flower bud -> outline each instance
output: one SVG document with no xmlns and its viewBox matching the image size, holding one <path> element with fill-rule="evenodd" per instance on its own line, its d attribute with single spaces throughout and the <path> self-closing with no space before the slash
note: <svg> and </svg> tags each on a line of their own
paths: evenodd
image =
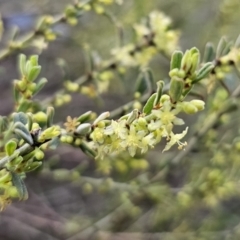
<svg viewBox="0 0 240 240">
<path fill-rule="evenodd" d="M 33 115 L 33 120 L 34 120 L 39 123 L 45 123 L 47 121 L 47 117 L 46 113 L 45 113 L 41 111 Z"/>
<path fill-rule="evenodd" d="M 91 130 L 91 124 L 89 123 L 82 123 L 84 124 L 80 124 L 77 128 L 75 132 L 81 135 L 87 135 Z"/>
<path fill-rule="evenodd" d="M 191 66 L 191 54 L 190 50 L 187 50 L 184 55 L 181 62 L 181 69 L 185 71 L 186 72 L 188 72 Z"/>
<path fill-rule="evenodd" d="M 131 124 L 134 120 L 138 118 L 138 110 L 136 109 L 134 109 L 130 114 L 127 120 L 127 124 Z"/>
<path fill-rule="evenodd" d="M 193 100 L 189 102 L 192 103 L 198 110 L 199 111 L 203 110 L 205 105 L 205 102 L 201 100 Z"/>
<path fill-rule="evenodd" d="M 166 94 L 165 94 L 161 96 L 160 102 L 163 104 L 165 101 L 169 101 L 170 100 L 170 96 Z"/>
<path fill-rule="evenodd" d="M 188 114 L 193 114 L 197 112 L 198 112 L 198 111 L 197 107 L 193 104 L 189 102 L 186 102 L 183 107 L 183 111 Z"/>
<path fill-rule="evenodd" d="M 109 112 L 105 112 L 101 114 L 100 114 L 97 118 L 93 123 L 93 125 L 97 125 L 97 123 L 109 117 L 110 115 L 110 113 Z"/>
<path fill-rule="evenodd" d="M 72 136 L 67 136 L 66 138 L 66 142 L 70 144 L 73 143 L 73 139 L 74 140 Z"/>
<path fill-rule="evenodd" d="M 44 152 L 40 150 L 36 150 L 35 153 L 35 158 L 38 160 L 42 160 L 44 157 Z"/>
<path fill-rule="evenodd" d="M 27 87 L 27 83 L 24 81 L 17 81 L 17 87 L 18 87 L 20 91 L 25 91 Z"/>
</svg>

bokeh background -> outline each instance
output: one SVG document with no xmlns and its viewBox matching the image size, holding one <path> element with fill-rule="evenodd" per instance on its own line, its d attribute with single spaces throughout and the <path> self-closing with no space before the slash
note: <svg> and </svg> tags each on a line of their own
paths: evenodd
<svg viewBox="0 0 240 240">
<path fill-rule="evenodd" d="M 235 168 L 236 182 L 240 179 L 240 169 L 237 163 L 234 167 L 229 165 L 219 168 L 212 164 L 215 158 L 225 161 L 229 156 L 227 150 L 223 153 L 209 150 L 219 139 L 217 134 L 222 134 L 234 125 L 235 133 L 230 132 L 223 142 L 236 137 L 238 117 L 236 113 L 233 119 L 222 129 L 213 130 L 208 138 L 202 140 L 194 150 L 182 161 L 171 166 L 171 161 L 178 152 L 161 154 L 161 146 L 136 160 L 124 155 L 119 157 L 119 165 L 123 162 L 128 170 L 124 172 L 115 170 L 105 171 L 106 167 L 85 156 L 81 150 L 62 145 L 57 151 L 48 151 L 43 170 L 29 174 L 26 181 L 29 192 L 29 199 L 24 202 L 15 202 L 0 214 L 0 239 L 9 240 L 102 239 L 125 240 L 144 239 L 183 240 L 206 239 L 240 239 L 238 223 L 240 223 L 240 196 L 237 189 L 227 192 L 223 198 L 214 198 L 215 194 L 213 187 L 211 199 L 206 200 L 204 195 L 178 194 L 187 185 L 194 186 L 199 184 L 198 174 L 204 176 L 211 172 L 216 177 L 221 187 Z M 203 52 L 206 43 L 210 41 L 216 44 L 222 35 L 234 41 L 240 33 L 240 2 L 236 0 L 197 0 L 193 1 L 185 0 L 125 0 L 123 4 L 107 7 L 121 23 L 124 29 L 124 43 L 134 40 L 132 26 L 154 10 L 162 11 L 173 19 L 173 28 L 181 31 L 180 46 L 183 50 L 196 46 Z M 42 52 L 39 59 L 42 66 L 42 75 L 48 79 L 48 83 L 38 96 L 40 100 L 48 97 L 61 88 L 65 74 L 71 79 L 76 79 L 86 71 L 86 55 L 84 50 L 87 45 L 105 59 L 111 58 L 111 50 L 117 43 L 116 29 L 107 18 L 89 11 L 81 17 L 78 24 L 74 28 L 61 23 L 55 27 L 62 34 L 54 43 L 50 43 L 48 49 Z M 21 33 L 25 33 L 33 29 L 38 18 L 43 14 L 57 14 L 62 13 L 69 0 L 20 0 L 0 0 L 0 10 L 3 19 L 5 31 L 2 48 L 16 25 Z M 64 122 L 68 115 L 75 117 L 89 110 L 93 110 L 98 113 L 118 107 L 132 99 L 134 83 L 138 74 L 138 69 L 133 69 L 127 73 L 122 81 L 116 80 L 111 83 L 109 92 L 102 95 L 100 101 L 78 94 L 74 95 L 71 104 L 56 109 L 56 122 Z M 8 115 L 13 109 L 12 89 L 12 80 L 18 78 L 17 66 L 17 53 L 0 62 L 0 115 Z M 150 66 L 157 80 L 168 78 L 169 61 L 160 55 L 151 60 Z M 65 59 L 67 71 L 63 74 L 59 64 L 61 59 Z M 204 115 L 185 120 L 194 127 L 198 117 L 207 117 Z M 30 48 L 23 52 L 27 54 L 38 53 Z M 149 177 L 153 179 L 152 184 L 145 187 Z M 238 161 L 238 152 L 231 157 Z M 76 172 L 84 177 L 75 179 Z"/>
</svg>

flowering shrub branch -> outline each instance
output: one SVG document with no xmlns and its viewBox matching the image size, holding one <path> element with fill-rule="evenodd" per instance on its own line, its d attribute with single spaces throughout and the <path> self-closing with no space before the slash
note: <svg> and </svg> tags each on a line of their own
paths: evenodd
<svg viewBox="0 0 240 240">
<path fill-rule="evenodd" d="M 165 145 L 163 152 L 167 151 L 175 145 L 183 151 L 174 158 L 173 162 L 178 162 L 192 147 L 217 121 L 220 116 L 235 107 L 235 101 L 240 92 L 238 87 L 232 94 L 223 81 L 226 74 L 239 68 L 240 57 L 239 50 L 239 39 L 231 46 L 224 38 L 219 42 L 216 52 L 211 44 L 207 44 L 202 61 L 198 49 L 194 47 L 184 52 L 178 50 L 178 31 L 170 29 L 171 21 L 164 13 L 154 12 L 147 17 L 145 22 L 134 25 L 137 40 L 133 44 L 121 45 L 112 51 L 113 57 L 98 65 L 90 53 L 91 68 L 89 72 L 75 81 L 68 80 L 64 82 L 64 88 L 46 103 L 47 107 L 40 103 L 37 109 L 33 98 L 44 86 L 48 81 L 44 78 L 38 79 L 42 67 L 38 63 L 38 55 L 28 57 L 23 54 L 19 55 L 19 80 L 13 80 L 13 88 L 15 104 L 13 113 L 9 116 L 1 116 L 0 121 L 1 136 L 0 169 L 0 201 L 3 209 L 13 198 L 27 199 L 28 193 L 24 181 L 26 174 L 39 168 L 43 162 L 45 151 L 50 148 L 57 148 L 61 142 L 80 149 L 87 155 L 95 159 L 104 161 L 108 156 L 113 158 L 126 151 L 132 157 L 146 153 L 164 139 Z M 95 97 L 95 93 L 87 83 L 94 79 L 99 79 L 95 88 L 101 93 L 101 82 L 107 81 L 107 86 L 113 75 L 112 70 L 123 74 L 129 67 L 138 67 L 142 69 L 136 82 L 135 100 L 111 112 L 104 112 L 98 116 L 94 113 L 89 111 L 77 117 L 68 116 L 63 125 L 53 123 L 55 108 L 69 102 L 68 92 L 79 92 Z M 21 41 L 12 40 L 7 48 L 0 55 L 0 60 L 17 50 L 21 50 L 32 44 L 34 39 L 41 38 L 43 42 L 53 41 L 57 36 L 52 27 L 56 24 L 63 21 L 72 25 L 76 24 L 80 15 L 91 9 L 98 13 L 107 15 L 120 29 L 118 21 L 108 14 L 103 7 L 104 4 L 113 4 L 112 0 L 90 0 L 83 3 L 77 2 L 67 7 L 64 14 L 57 18 L 49 17 L 44 17 L 38 24 L 35 31 Z M 175 126 L 180 126 L 186 124 L 179 114 L 195 114 L 204 109 L 205 101 L 198 99 L 187 98 L 193 91 L 194 86 L 201 84 L 210 92 L 214 89 L 214 85 L 219 83 L 231 96 L 204 123 L 202 128 L 195 133 L 189 144 L 183 139 L 189 130 L 187 125 L 181 133 L 176 133 Z M 161 80 L 156 82 L 147 66 L 152 59 L 158 52 L 170 59 L 169 82 Z M 51 102 L 54 106 L 48 106 Z"/>
</svg>

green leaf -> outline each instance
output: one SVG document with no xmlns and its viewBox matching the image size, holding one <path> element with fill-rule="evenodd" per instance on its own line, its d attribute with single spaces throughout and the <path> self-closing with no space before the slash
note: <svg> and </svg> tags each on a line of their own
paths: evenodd
<svg viewBox="0 0 240 240">
<path fill-rule="evenodd" d="M 222 37 L 219 42 L 217 48 L 216 53 L 216 57 L 217 59 L 221 57 L 223 53 L 223 52 L 227 45 L 227 41 L 226 41 L 225 37 Z"/>
<path fill-rule="evenodd" d="M 154 77 L 152 71 L 148 68 L 143 71 L 144 78 L 147 84 L 148 89 L 147 90 L 148 92 L 152 92 L 154 90 L 156 82 L 155 84 L 155 82 Z"/>
<path fill-rule="evenodd" d="M 9 140 L 5 145 L 5 151 L 9 157 L 10 156 L 13 154 L 17 147 L 17 143 L 15 141 L 11 140 Z"/>
<path fill-rule="evenodd" d="M 192 63 L 191 62 L 191 55 L 192 57 L 191 52 L 190 50 L 186 50 L 186 51 L 183 56 L 182 58 L 181 65 L 181 69 L 185 71 L 186 73 L 188 72 L 190 68 Z"/>
<path fill-rule="evenodd" d="M 127 119 L 126 124 L 130 125 L 134 120 L 138 118 L 138 109 L 134 109 L 129 115 Z"/>
<path fill-rule="evenodd" d="M 25 69 L 26 72 L 26 76 L 29 75 L 30 72 L 33 67 L 33 66 L 30 60 L 29 59 L 26 63 L 26 68 L 25 66 L 26 71 Z"/>
<path fill-rule="evenodd" d="M 148 100 L 147 101 L 147 102 L 143 108 L 143 113 L 147 114 L 146 115 L 150 114 L 154 106 L 154 102 L 156 97 L 157 97 L 157 93 L 153 93 L 155 94 L 152 94 Z"/>
<path fill-rule="evenodd" d="M 28 100 L 24 99 L 25 100 L 21 101 L 20 105 L 18 107 L 17 111 L 20 112 L 25 112 L 29 109 L 32 104 L 32 102 Z"/>
<path fill-rule="evenodd" d="M 140 73 L 136 81 L 135 88 L 135 92 L 139 92 L 140 94 L 144 94 L 146 92 L 147 88 L 147 84 L 144 76 L 143 73 Z"/>
<path fill-rule="evenodd" d="M 51 126 L 52 126 L 53 122 L 54 112 L 55 112 L 53 107 L 48 107 L 47 110 L 47 128 Z"/>
<path fill-rule="evenodd" d="M 209 42 L 209 43 L 206 44 L 203 57 L 203 62 L 205 63 L 213 60 L 214 58 L 215 51 L 214 48 L 213 44 Z"/>
<path fill-rule="evenodd" d="M 41 69 L 41 66 L 35 66 L 33 67 L 32 67 L 30 71 L 29 71 L 27 75 L 28 81 L 32 82 L 37 78 L 40 73 Z"/>
<path fill-rule="evenodd" d="M 26 126 L 21 123 L 22 122 L 18 122 L 14 124 L 14 132 L 24 139 L 25 141 L 31 145 L 33 144 L 33 140 L 31 134 L 30 135 L 29 131 Z"/>
<path fill-rule="evenodd" d="M 20 122 L 24 125 L 28 123 L 28 118 L 26 114 L 22 112 L 17 112 L 19 113 L 14 113 L 13 115 L 13 119 L 14 123 Z"/>
<path fill-rule="evenodd" d="M 14 129 L 14 132 L 26 142 L 30 144 L 31 146 L 33 143 L 33 139 L 32 139 L 31 135 L 29 135 L 25 134 L 22 130 L 18 129 Z"/>
<path fill-rule="evenodd" d="M 170 85 L 169 94 L 172 102 L 175 103 L 181 98 L 183 92 L 184 84 L 183 80 L 176 77 L 173 77 L 171 80 Z"/>
<path fill-rule="evenodd" d="M 214 67 L 214 64 L 210 62 L 209 62 L 205 64 L 204 65 L 201 69 L 200 67 L 200 69 L 197 73 L 197 75 L 195 79 L 194 78 L 193 83 L 196 83 L 202 79 L 207 77 L 207 75 L 211 72 Z"/>
<path fill-rule="evenodd" d="M 33 92 L 31 93 L 34 95 L 35 95 L 44 87 L 47 82 L 48 82 L 46 78 L 41 78 L 36 85 L 36 86 Z"/>
<path fill-rule="evenodd" d="M 18 102 L 20 98 L 20 92 L 17 87 L 17 83 L 16 79 L 13 83 L 13 93 L 15 102 L 18 103 Z"/>
<path fill-rule="evenodd" d="M 228 42 L 222 52 L 222 54 L 223 56 L 228 54 L 230 51 L 234 44 L 234 43 L 235 42 L 232 41 Z"/>
<path fill-rule="evenodd" d="M 238 35 L 238 37 L 234 45 L 235 48 L 239 48 L 240 46 L 240 35 Z"/>
<path fill-rule="evenodd" d="M 35 151 L 34 150 L 29 153 L 23 156 L 23 161 L 25 162 L 29 162 L 31 158 L 32 159 L 33 159 L 35 154 Z"/>
<path fill-rule="evenodd" d="M 32 117 L 32 113 L 28 113 L 27 115 L 28 121 L 27 125 L 28 123 L 28 131 L 31 131 L 32 129 L 33 121 Z"/>
<path fill-rule="evenodd" d="M 181 63 L 183 55 L 184 54 L 180 51 L 176 51 L 172 54 L 170 66 L 170 70 L 175 69 L 175 68 L 180 69 L 181 67 Z"/>
<path fill-rule="evenodd" d="M 28 192 L 25 184 L 20 175 L 13 172 L 11 172 L 12 176 L 12 182 L 13 184 L 17 189 L 20 201 L 21 200 L 26 200 L 28 197 Z"/>
<path fill-rule="evenodd" d="M 83 123 L 88 121 L 92 119 L 91 118 L 92 111 L 89 111 L 79 116 L 77 120 L 78 122 Z"/>
<path fill-rule="evenodd" d="M 37 162 L 33 162 L 25 167 L 23 170 L 25 171 L 23 172 L 30 172 L 35 170 L 41 166 L 42 164 L 42 162 L 40 161 L 35 161 Z"/>
<path fill-rule="evenodd" d="M 18 64 L 19 70 L 21 75 L 24 76 L 26 75 L 26 55 L 22 54 L 19 55 L 19 60 Z"/>
<path fill-rule="evenodd" d="M 154 101 L 154 106 L 158 105 L 160 101 L 161 98 L 164 85 L 164 82 L 162 81 L 158 81 L 157 84 L 157 93 L 156 91 L 157 95 Z"/>
<path fill-rule="evenodd" d="M 83 142 L 82 142 L 79 147 L 80 147 L 81 150 L 88 156 L 95 158 L 96 156 L 96 152 L 86 144 Z"/>
<path fill-rule="evenodd" d="M 5 132 L 3 131 L 7 130 L 8 124 L 8 120 L 6 116 L 0 116 L 0 132 Z"/>
<path fill-rule="evenodd" d="M 33 67 L 34 66 L 38 66 L 38 55 L 34 55 L 30 57 L 30 61 Z"/>
</svg>

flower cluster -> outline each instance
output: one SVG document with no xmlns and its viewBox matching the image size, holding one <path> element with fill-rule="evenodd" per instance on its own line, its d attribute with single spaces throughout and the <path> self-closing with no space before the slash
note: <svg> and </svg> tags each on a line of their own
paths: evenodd
<svg viewBox="0 0 240 240">
<path fill-rule="evenodd" d="M 152 58 L 159 52 L 169 56 L 172 52 L 178 48 L 178 44 L 179 34 L 176 30 L 170 30 L 171 22 L 170 18 L 160 12 L 155 11 L 152 12 L 144 23 L 134 25 L 134 29 L 137 39 L 137 45 L 133 44 L 129 44 L 124 46 L 120 48 L 114 49 L 112 52 L 117 61 L 121 63 L 124 66 L 128 66 L 147 65 Z"/>
<path fill-rule="evenodd" d="M 230 51 L 225 55 L 220 58 L 219 59 L 214 70 L 214 74 L 217 79 L 222 80 L 226 75 L 227 74 L 231 72 L 232 68 L 234 65 L 238 68 L 239 68 L 240 62 L 240 52 L 238 48 L 234 47 L 232 47 Z"/>
<path fill-rule="evenodd" d="M 156 144 L 160 142 L 162 138 L 166 138 L 167 143 L 163 151 L 169 150 L 173 145 L 177 143 L 180 149 L 184 148 L 188 143 L 179 141 L 186 135 L 188 128 L 186 128 L 181 134 L 174 134 L 173 129 L 174 125 L 183 125 L 184 121 L 176 116 L 179 112 L 186 111 L 189 107 L 195 107 L 196 112 L 204 108 L 204 103 L 200 100 L 193 100 L 190 102 L 180 102 L 176 104 L 172 103 L 168 95 L 161 95 L 160 104 L 157 108 L 152 110 L 150 114 L 140 113 L 136 110 L 134 110 L 126 117 L 122 118 L 117 121 L 112 120 L 108 126 L 104 121 L 100 122 L 91 134 L 91 137 L 94 143 L 94 147 L 98 152 L 98 158 L 102 158 L 109 154 L 116 154 L 127 150 L 131 156 L 134 156 L 139 149 L 142 153 L 146 153 L 149 148 L 153 148 Z"/>
<path fill-rule="evenodd" d="M 157 50 L 162 51 L 168 55 L 171 55 L 173 51 L 177 49 L 178 48 L 179 32 L 175 30 L 171 30 L 171 26 L 172 22 L 171 18 L 165 15 L 164 13 L 156 11 L 154 11 L 150 13 L 148 21 L 149 21 L 149 26 L 137 24 L 134 27 L 138 38 L 146 37 L 150 37 L 152 34 L 154 45 L 155 43 Z"/>
</svg>

